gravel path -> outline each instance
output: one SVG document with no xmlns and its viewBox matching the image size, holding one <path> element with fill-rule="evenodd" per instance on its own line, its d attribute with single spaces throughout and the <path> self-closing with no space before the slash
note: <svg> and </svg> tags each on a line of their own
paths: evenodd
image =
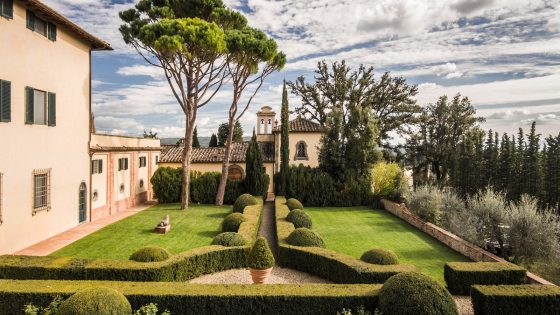
<svg viewBox="0 0 560 315">
<path fill-rule="evenodd" d="M 276 260 L 278 260 L 277 251 L 277 237 L 275 219 L 275 209 L 274 202 L 270 201 L 266 201 L 264 205 L 261 223 L 259 228 L 258 235 L 266 238 L 268 242 L 270 248 Z"/>
<path fill-rule="evenodd" d="M 474 315 L 474 311 L 472 307 L 471 300 L 470 296 L 453 296 L 454 299 L 459 311 L 459 314 L 464 315 Z"/>
<path fill-rule="evenodd" d="M 202 276 L 191 280 L 188 283 L 211 284 L 252 284 L 251 276 L 247 269 L 234 269 L 230 270 Z M 291 269 L 275 266 L 268 281 L 268 284 L 294 284 L 317 283 L 333 283 L 329 281 L 303 272 L 301 272 Z"/>
</svg>

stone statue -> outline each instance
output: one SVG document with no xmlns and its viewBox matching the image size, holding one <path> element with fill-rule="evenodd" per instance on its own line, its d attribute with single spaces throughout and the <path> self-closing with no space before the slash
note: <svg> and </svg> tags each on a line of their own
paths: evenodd
<svg viewBox="0 0 560 315">
<path fill-rule="evenodd" d="M 158 225 L 158 227 L 165 227 L 170 225 L 170 220 L 169 215 L 166 215 L 160 222 Z"/>
<path fill-rule="evenodd" d="M 154 231 L 154 232 L 162 234 L 165 234 L 169 232 L 170 228 L 171 228 L 169 215 L 166 215 L 155 228 Z"/>
</svg>

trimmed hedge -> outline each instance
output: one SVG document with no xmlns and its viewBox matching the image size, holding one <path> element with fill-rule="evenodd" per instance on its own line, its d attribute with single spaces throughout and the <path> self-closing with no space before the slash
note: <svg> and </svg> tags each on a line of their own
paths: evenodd
<svg viewBox="0 0 560 315">
<path fill-rule="evenodd" d="M 519 315 L 532 314 L 553 315 L 560 314 L 560 288 L 556 286 L 540 285 L 510 285 L 488 286 L 476 285 L 472 287 L 471 294 L 474 311 L 478 315 Z"/>
<path fill-rule="evenodd" d="M 248 265 L 250 268 L 263 270 L 266 269 L 274 267 L 275 260 L 273 255 L 268 245 L 267 240 L 263 237 L 259 237 L 253 246 L 248 257 Z"/>
<path fill-rule="evenodd" d="M 212 244 L 213 245 L 219 245 L 229 247 L 238 246 L 242 246 L 246 245 L 246 242 L 244 238 L 239 234 L 235 232 L 225 232 L 218 235 L 213 239 Z"/>
<path fill-rule="evenodd" d="M 186 281 L 202 275 L 232 269 L 247 268 L 247 258 L 250 248 L 249 246 L 239 247 L 208 246 L 194 249 L 175 255 L 162 262 L 145 263 L 123 260 L 91 260 L 66 257 L 59 258 L 51 257 L 14 256 L 10 255 L 0 256 L 0 279 L 49 279 L 72 280 L 102 280 L 155 282 L 160 281 Z M 259 200 L 257 205 L 246 207 L 245 212 L 246 221 L 242 223 L 238 232 L 246 240 L 252 244 L 256 238 L 262 211 L 262 200 Z"/>
<path fill-rule="evenodd" d="M 373 264 L 384 265 L 394 265 L 399 263 L 397 255 L 392 251 L 384 249 L 372 249 L 363 253 L 360 259 L 361 260 L 367 263 Z"/>
<path fill-rule="evenodd" d="M 171 255 L 166 249 L 156 246 L 146 246 L 139 249 L 132 254 L 129 259 L 133 261 L 140 262 L 155 262 L 164 261 L 168 259 Z"/>
<path fill-rule="evenodd" d="M 286 220 L 292 223 L 293 223 L 295 228 L 306 228 L 311 229 L 312 227 L 312 220 L 311 218 L 304 210 L 300 209 L 294 209 L 287 215 Z"/>
<path fill-rule="evenodd" d="M 222 232 L 236 232 L 238 231 L 240 226 L 246 219 L 242 213 L 232 213 L 230 214 L 224 218 L 224 220 L 222 224 Z"/>
<path fill-rule="evenodd" d="M 302 203 L 298 200 L 294 198 L 291 198 L 286 201 L 286 204 L 290 210 L 301 209 L 303 210 L 304 209 Z"/>
<path fill-rule="evenodd" d="M 92 314 L 101 315 L 121 315 L 132 314 L 132 308 L 126 297 L 120 292 L 112 288 L 100 287 L 96 287 L 79 291 L 73 295 L 68 299 L 61 303 L 57 313 L 59 315 L 88 315 Z"/>
<path fill-rule="evenodd" d="M 394 276 L 387 280 L 381 289 L 379 295 L 379 311 L 385 315 L 458 315 L 457 307 L 450 293 L 440 284 L 430 277 L 416 272 L 406 272 Z"/>
<path fill-rule="evenodd" d="M 252 205 L 256 205 L 258 203 L 257 198 L 249 194 L 243 194 L 237 198 L 233 205 L 233 212 L 242 213 L 244 212 L 245 207 Z"/>
<path fill-rule="evenodd" d="M 125 295 L 134 310 L 150 303 L 156 303 L 160 310 L 168 309 L 172 314 L 305 314 L 333 314 L 333 312 L 344 308 L 355 309 L 363 305 L 372 313 L 377 305 L 379 285 L 366 285 L 362 284 L 348 285 L 325 284 L 295 285 L 288 284 L 259 286 L 255 285 L 211 285 L 184 283 L 144 283 L 109 281 L 38 281 L 0 280 L 0 310 L 7 314 L 19 314 L 25 304 L 32 303 L 37 306 L 49 305 L 55 295 L 65 298 L 79 290 L 101 286 L 119 290 Z"/>
<path fill-rule="evenodd" d="M 525 269 L 516 265 L 508 263 L 488 262 L 452 262 L 446 264 L 444 268 L 444 277 L 451 294 L 468 295 L 472 285 L 494 285 L 507 284 L 511 285 L 524 284 L 527 282 L 526 273 Z"/>
<path fill-rule="evenodd" d="M 311 230 L 307 228 L 296 228 L 286 239 L 287 243 L 294 246 L 311 247 L 320 247 L 324 248 L 326 247 L 324 242 L 320 236 Z"/>
<path fill-rule="evenodd" d="M 287 221 L 286 217 L 290 211 L 286 205 L 284 197 L 277 197 L 275 202 L 276 206 L 276 218 L 278 242 L 278 264 L 282 266 L 309 273 L 332 281 L 336 283 L 383 283 L 392 276 L 399 273 L 418 270 L 415 266 L 402 264 L 385 266 L 381 265 L 374 265 L 363 262 L 353 257 L 324 248 L 310 247 L 299 247 L 290 245 L 286 242 L 286 238 L 295 229 L 292 223 Z"/>
</svg>

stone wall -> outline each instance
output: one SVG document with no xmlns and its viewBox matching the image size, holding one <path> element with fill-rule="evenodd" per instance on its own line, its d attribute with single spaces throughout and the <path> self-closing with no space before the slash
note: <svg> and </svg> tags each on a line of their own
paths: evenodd
<svg viewBox="0 0 560 315">
<path fill-rule="evenodd" d="M 402 219 L 421 230 L 458 252 L 476 262 L 507 262 L 505 260 L 489 252 L 488 252 L 473 244 L 468 242 L 448 231 L 431 223 L 425 221 L 412 212 L 403 204 L 399 204 L 386 200 L 382 200 L 385 210 Z M 532 273 L 528 272 L 527 275 L 531 282 L 541 284 L 551 285 L 552 283 Z"/>
</svg>

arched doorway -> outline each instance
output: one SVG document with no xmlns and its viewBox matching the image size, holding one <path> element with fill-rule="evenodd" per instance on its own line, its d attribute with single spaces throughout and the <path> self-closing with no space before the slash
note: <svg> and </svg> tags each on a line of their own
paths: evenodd
<svg viewBox="0 0 560 315">
<path fill-rule="evenodd" d="M 238 165 L 230 165 L 228 171 L 228 179 L 233 180 L 242 180 L 244 176 L 244 172 L 242 168 Z"/>
<path fill-rule="evenodd" d="M 87 218 L 87 189 L 86 185 L 83 181 L 80 185 L 79 190 L 79 223 L 85 222 Z"/>
</svg>

